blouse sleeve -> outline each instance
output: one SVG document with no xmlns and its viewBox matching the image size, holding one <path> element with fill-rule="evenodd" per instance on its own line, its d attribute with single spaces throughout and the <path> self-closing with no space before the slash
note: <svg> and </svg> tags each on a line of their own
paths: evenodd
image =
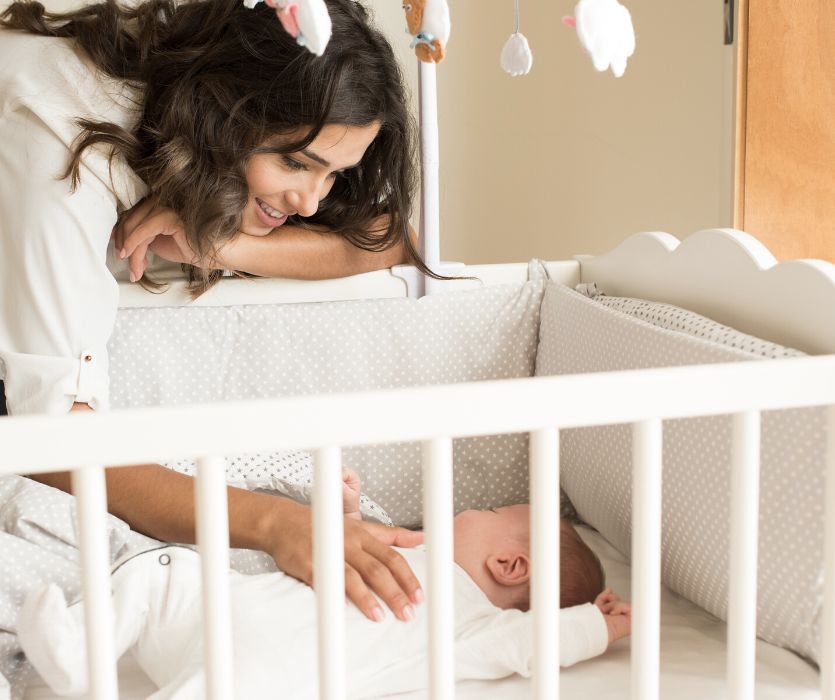
<svg viewBox="0 0 835 700">
<path fill-rule="evenodd" d="M 22 104 L 0 116 L 0 312 L 0 377 L 4 382 L 9 414 L 67 412 L 75 401 L 85 403 L 98 410 L 108 407 L 108 364 L 106 344 L 113 328 L 118 302 L 118 285 L 106 265 L 106 251 L 117 216 L 117 201 L 112 191 L 83 164 L 80 171 L 81 180 L 74 194 L 70 192 L 70 179 L 58 179 L 68 163 L 69 150 L 47 124 Z"/>
<path fill-rule="evenodd" d="M 533 619 L 531 613 L 512 609 L 499 612 L 488 627 L 479 631 L 466 643 L 457 648 L 456 669 L 459 680 L 470 679 L 492 679 L 504 677 L 516 673 L 524 677 L 531 677 L 534 645 L 533 636 Z M 559 665 L 566 667 L 601 654 L 608 648 L 608 630 L 601 611 L 591 603 L 559 610 Z"/>
</svg>

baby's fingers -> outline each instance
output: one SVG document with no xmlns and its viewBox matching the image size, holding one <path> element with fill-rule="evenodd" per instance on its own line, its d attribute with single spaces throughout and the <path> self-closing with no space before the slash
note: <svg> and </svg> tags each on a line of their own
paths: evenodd
<svg viewBox="0 0 835 700">
<path fill-rule="evenodd" d="M 358 474 L 348 467 L 342 467 L 342 478 L 344 486 L 356 491 L 361 491 L 361 486 Z"/>
<path fill-rule="evenodd" d="M 613 605 L 610 613 L 608 614 L 615 615 L 624 615 L 631 616 L 631 604 L 621 601 L 620 601 Z"/>
</svg>

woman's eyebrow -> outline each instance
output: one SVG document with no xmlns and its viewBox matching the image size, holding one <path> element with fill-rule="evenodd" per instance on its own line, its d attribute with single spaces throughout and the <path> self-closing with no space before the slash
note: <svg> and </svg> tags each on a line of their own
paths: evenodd
<svg viewBox="0 0 835 700">
<path fill-rule="evenodd" d="M 308 149 L 301 149 L 300 153 L 319 164 L 327 168 L 331 168 L 331 164 L 325 159 L 313 152 Z M 345 166 L 344 170 L 350 169 L 359 165 L 359 163 L 352 164 L 354 165 Z"/>
</svg>

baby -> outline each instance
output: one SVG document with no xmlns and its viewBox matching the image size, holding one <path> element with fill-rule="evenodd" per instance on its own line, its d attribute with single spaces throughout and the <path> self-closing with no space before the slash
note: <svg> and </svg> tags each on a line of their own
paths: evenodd
<svg viewBox="0 0 835 700">
<path fill-rule="evenodd" d="M 530 597 L 529 506 L 515 505 L 488 511 L 464 511 L 454 519 L 455 679 L 494 679 L 517 673 L 529 677 L 532 672 L 532 618 L 527 612 Z M 172 545 L 140 554 L 115 567 L 112 577 L 117 656 L 132 648 L 141 668 L 162 690 L 152 697 L 204 698 L 200 557 L 193 549 Z M 309 587 L 280 571 L 250 577 L 230 571 L 235 694 L 237 698 L 317 698 L 316 594 Z M 351 605 L 345 611 L 348 698 L 364 698 L 425 689 L 427 682 L 426 606 L 417 607 L 413 622 L 400 622 L 386 607 L 384 620 L 374 623 Z M 631 611 L 611 590 L 604 590 L 601 564 L 568 523 L 561 523 L 560 665 L 567 666 L 602 653 L 611 642 L 630 633 Z M 51 586 L 28 597 L 18 618 L 18 632 L 23 651 L 55 693 L 69 696 L 82 694 L 87 686 L 82 605 L 66 606 L 61 589 Z M 345 516 L 358 516 L 359 481 L 353 472 L 344 472 Z M 423 584 L 426 580 L 425 548 L 399 549 Z"/>
</svg>

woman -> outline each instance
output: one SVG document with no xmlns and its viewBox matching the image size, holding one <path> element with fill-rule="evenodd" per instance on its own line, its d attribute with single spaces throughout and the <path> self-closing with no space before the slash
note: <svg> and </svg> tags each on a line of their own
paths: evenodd
<svg viewBox="0 0 835 700">
<path fill-rule="evenodd" d="M 145 272 L 145 249 L 185 264 L 195 295 L 205 291 L 226 268 L 252 274 L 311 278 L 340 276 L 417 260 L 408 231 L 409 204 L 414 185 L 412 135 L 401 78 L 389 44 L 369 23 L 364 9 L 352 0 L 327 0 L 334 30 L 325 56 L 317 58 L 296 45 L 267 6 L 246 9 L 240 0 L 198 0 L 177 5 L 171 0 L 152 0 L 127 10 L 110 0 L 63 15 L 45 13 L 40 3 L 16 2 L 3 13 L 0 39 L 0 358 L 9 414 L 107 409 L 108 400 L 106 344 L 115 318 L 118 290 L 105 253 L 114 232 L 120 255 L 108 256 L 114 270 L 120 256 L 128 260 L 133 281 Z M 411 546 L 420 540 L 417 534 L 345 520 L 346 593 L 370 619 L 383 617 L 373 591 L 403 620 L 410 619 L 423 594 L 406 561 L 387 545 Z M 195 536 L 192 479 L 152 464 L 107 471 L 108 508 L 135 529 L 164 541 L 191 542 Z M 285 500 L 229 489 L 230 545 L 267 551 L 283 570 L 309 583 L 313 579 L 310 509 Z M 37 476 L 39 481 L 69 491 L 69 473 Z"/>
</svg>

